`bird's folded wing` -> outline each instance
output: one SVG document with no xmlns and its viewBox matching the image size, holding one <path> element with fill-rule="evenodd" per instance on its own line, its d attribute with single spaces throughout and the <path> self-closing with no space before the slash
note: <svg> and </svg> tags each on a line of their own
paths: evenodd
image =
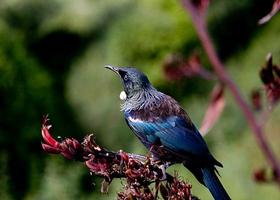
<svg viewBox="0 0 280 200">
<path fill-rule="evenodd" d="M 207 146 L 202 137 L 198 131 L 193 124 L 188 124 L 184 118 L 176 116 L 172 116 L 164 119 L 159 119 L 152 122 L 151 121 L 135 120 L 127 120 L 130 126 L 136 133 L 136 134 L 146 138 L 151 144 L 158 139 L 162 145 L 167 148 L 174 152 L 181 154 L 192 154 L 197 156 L 202 157 L 208 156 L 209 152 Z"/>
</svg>

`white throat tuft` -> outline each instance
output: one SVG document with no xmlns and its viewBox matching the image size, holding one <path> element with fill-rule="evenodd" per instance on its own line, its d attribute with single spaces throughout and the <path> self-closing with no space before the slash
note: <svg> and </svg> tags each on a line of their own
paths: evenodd
<svg viewBox="0 0 280 200">
<path fill-rule="evenodd" d="M 125 91 L 121 91 L 120 96 L 119 96 L 121 100 L 125 101 L 127 98 L 127 93 L 126 95 Z"/>
</svg>

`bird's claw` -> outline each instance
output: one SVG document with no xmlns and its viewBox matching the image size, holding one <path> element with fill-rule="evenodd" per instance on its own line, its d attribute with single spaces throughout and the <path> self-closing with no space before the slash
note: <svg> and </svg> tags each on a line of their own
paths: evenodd
<svg viewBox="0 0 280 200">
<path fill-rule="evenodd" d="M 162 173 L 162 175 L 160 179 L 158 180 L 163 181 L 167 179 L 166 173 L 166 169 L 165 164 L 161 164 L 163 165 L 159 165 L 159 169 L 161 169 Z"/>
</svg>

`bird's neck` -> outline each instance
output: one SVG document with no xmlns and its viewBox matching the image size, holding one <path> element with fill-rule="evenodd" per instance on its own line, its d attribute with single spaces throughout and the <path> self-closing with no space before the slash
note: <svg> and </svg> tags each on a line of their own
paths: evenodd
<svg viewBox="0 0 280 200">
<path fill-rule="evenodd" d="M 121 110 L 125 112 L 129 112 L 135 110 L 140 110 L 145 108 L 151 105 L 152 104 L 156 105 L 162 99 L 163 93 L 160 92 L 151 86 L 144 88 L 134 93 L 133 95 L 129 96 L 128 97 L 121 105 Z"/>
</svg>

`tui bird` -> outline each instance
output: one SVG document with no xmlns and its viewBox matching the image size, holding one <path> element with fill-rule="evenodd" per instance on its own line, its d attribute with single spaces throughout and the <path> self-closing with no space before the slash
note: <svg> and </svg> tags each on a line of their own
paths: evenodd
<svg viewBox="0 0 280 200">
<path fill-rule="evenodd" d="M 205 141 L 187 114 L 173 98 L 163 93 L 156 90 L 151 84 L 145 74 L 134 68 L 130 67 L 116 67 L 107 65 L 106 67 L 119 75 L 123 83 L 124 91 L 121 92 L 120 97 L 123 101 L 121 109 L 124 113 L 125 120 L 130 128 L 145 146 L 152 154 L 155 160 L 159 160 L 166 163 L 181 163 L 192 172 L 199 182 L 208 188 L 215 200 L 229 200 L 230 198 L 218 178 L 216 166 L 222 167 L 222 164 L 213 157 L 210 152 Z"/>
</svg>

